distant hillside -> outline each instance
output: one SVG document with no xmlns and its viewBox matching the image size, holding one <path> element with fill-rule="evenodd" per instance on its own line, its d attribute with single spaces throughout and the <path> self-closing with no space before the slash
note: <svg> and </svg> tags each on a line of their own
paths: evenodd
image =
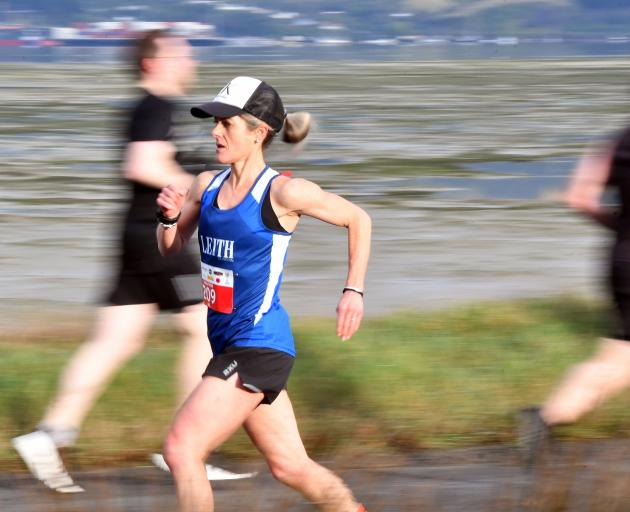
<svg viewBox="0 0 630 512">
<path fill-rule="evenodd" d="M 630 35 L 630 0 L 361 0 L 310 0 L 303 2 L 292 0 L 155 0 L 133 4 L 127 0 L 23 0 L 12 2 L 5 0 L 0 2 L 4 15 L 4 22 L 24 22 L 43 25 L 67 25 L 83 21 L 101 21 L 124 17 L 132 17 L 145 20 L 202 21 L 216 25 L 218 34 L 222 36 L 275 36 L 292 35 L 341 37 L 353 39 L 390 37 L 400 35 L 472 34 L 525 36 L 530 35 Z"/>
</svg>

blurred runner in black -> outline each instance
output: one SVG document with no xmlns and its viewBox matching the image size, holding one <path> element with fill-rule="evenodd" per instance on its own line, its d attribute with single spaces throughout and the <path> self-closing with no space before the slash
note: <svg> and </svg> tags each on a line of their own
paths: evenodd
<svg viewBox="0 0 630 512">
<path fill-rule="evenodd" d="M 609 286 L 615 306 L 616 325 L 608 336 L 602 339 L 598 350 L 592 358 L 573 367 L 560 385 L 541 407 L 532 407 L 521 412 L 519 439 L 526 463 L 531 466 L 536 462 L 548 443 L 553 425 L 573 423 L 607 399 L 630 386 L 630 127 L 618 139 L 615 144 L 597 151 L 590 151 L 583 157 L 574 172 L 566 196 L 567 204 L 585 214 L 598 223 L 612 230 L 615 235 L 609 259 Z M 602 203 L 602 196 L 608 187 L 618 192 L 620 208 L 613 208 Z"/>
<path fill-rule="evenodd" d="M 81 492 L 82 488 L 74 484 L 64 467 L 57 448 L 72 445 L 88 412 L 118 369 L 142 349 L 151 325 L 158 311 L 171 311 L 185 345 L 178 365 L 178 403 L 182 403 L 199 382 L 208 360 L 212 355 L 204 327 L 206 309 L 201 302 L 198 259 L 186 251 L 176 256 L 164 258 L 160 255 L 155 242 L 155 200 L 160 189 L 168 184 L 189 187 L 195 177 L 180 166 L 176 148 L 172 141 L 173 117 L 176 106 L 174 99 L 183 95 L 196 76 L 196 65 L 186 39 L 158 30 L 147 33 L 137 41 L 134 58 L 139 77 L 139 94 L 128 121 L 122 169 L 131 189 L 131 197 L 122 233 L 118 276 L 98 314 L 93 332 L 74 355 L 61 376 L 58 391 L 36 431 L 13 439 L 12 443 L 36 478 L 57 492 Z M 213 478 L 232 478 L 240 476 L 208 465 L 208 477 Z M 167 469 L 160 454 L 155 454 L 152 461 L 163 469 Z"/>
</svg>

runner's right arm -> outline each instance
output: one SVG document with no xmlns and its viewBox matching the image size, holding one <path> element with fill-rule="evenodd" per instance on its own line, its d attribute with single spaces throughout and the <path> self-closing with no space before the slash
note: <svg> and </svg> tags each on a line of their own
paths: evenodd
<svg viewBox="0 0 630 512">
<path fill-rule="evenodd" d="M 123 175 L 129 180 L 154 188 L 160 189 L 170 184 L 179 187 L 189 189 L 194 178 L 181 168 L 176 159 L 177 150 L 171 139 L 175 105 L 170 101 L 151 94 L 145 94 L 132 110 L 127 131 L 127 144 L 123 164 Z"/>
<path fill-rule="evenodd" d="M 185 246 L 197 227 L 200 211 L 201 197 L 213 177 L 213 173 L 205 172 L 195 178 L 194 182 L 189 190 L 173 185 L 168 185 L 161 190 L 156 201 L 164 216 L 168 218 L 175 218 L 181 213 L 179 219 L 175 225 L 168 228 L 158 223 L 156 234 L 159 251 L 164 256 L 178 253 Z"/>
<path fill-rule="evenodd" d="M 588 152 L 581 158 L 573 172 L 564 199 L 566 204 L 572 208 L 576 209 L 607 228 L 615 229 L 617 216 L 611 208 L 601 203 L 601 198 L 608 183 L 611 171 L 613 158 L 613 148 L 607 148 L 603 151 Z"/>
<path fill-rule="evenodd" d="M 150 141 L 133 141 L 127 145 L 123 170 L 124 176 L 131 181 L 135 181 L 147 186 L 160 189 L 170 184 L 182 188 L 188 189 L 192 184 L 194 176 L 184 171 L 175 160 L 176 148 L 170 141 L 160 140 L 152 140 Z"/>
</svg>

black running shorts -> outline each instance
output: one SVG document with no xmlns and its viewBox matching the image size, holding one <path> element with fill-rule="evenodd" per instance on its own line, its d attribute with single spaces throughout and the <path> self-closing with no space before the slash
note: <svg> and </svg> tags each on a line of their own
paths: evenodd
<svg viewBox="0 0 630 512">
<path fill-rule="evenodd" d="M 286 386 L 294 363 L 294 357 L 282 351 L 266 348 L 244 347 L 229 347 L 211 359 L 203 375 L 204 377 L 213 376 L 225 380 L 237 373 L 243 387 L 253 392 L 262 392 L 264 397 L 261 403 L 271 404 Z"/>
<path fill-rule="evenodd" d="M 630 341 L 630 262 L 622 261 L 613 261 L 611 270 L 610 281 L 613 297 L 616 308 L 616 328 L 610 336 L 615 339 L 626 340 Z"/>
<path fill-rule="evenodd" d="M 178 311 L 187 306 L 198 304 L 202 301 L 200 278 L 198 273 L 190 274 L 177 274 L 173 272 L 139 273 L 123 269 L 119 274 L 114 288 L 106 299 L 106 303 L 113 305 L 157 304 L 162 311 Z"/>
</svg>

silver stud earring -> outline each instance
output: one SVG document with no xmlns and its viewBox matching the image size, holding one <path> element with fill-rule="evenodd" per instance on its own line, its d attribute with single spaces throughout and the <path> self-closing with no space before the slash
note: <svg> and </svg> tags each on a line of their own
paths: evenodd
<svg viewBox="0 0 630 512">
<path fill-rule="evenodd" d="M 258 143 L 258 139 L 255 139 L 254 142 L 256 145 Z"/>
</svg>

